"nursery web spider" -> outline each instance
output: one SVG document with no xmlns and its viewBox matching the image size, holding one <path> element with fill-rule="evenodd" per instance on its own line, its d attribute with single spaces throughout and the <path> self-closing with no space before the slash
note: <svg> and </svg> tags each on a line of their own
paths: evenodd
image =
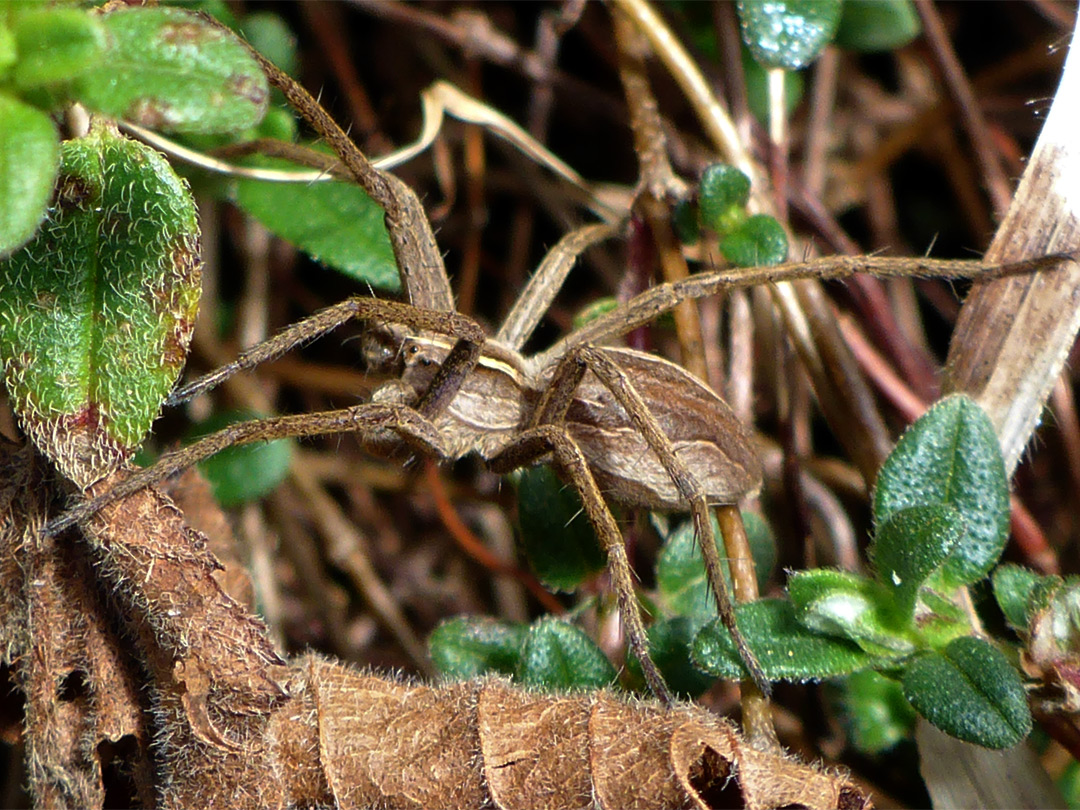
<svg viewBox="0 0 1080 810">
<path fill-rule="evenodd" d="M 270 418 L 232 425 L 135 472 L 108 491 L 71 508 L 44 528 L 50 535 L 91 516 L 99 509 L 236 444 L 350 431 L 370 450 L 383 453 L 406 446 L 437 459 L 454 460 L 476 452 L 493 471 L 502 473 L 550 459 L 578 494 L 605 550 L 629 644 L 655 696 L 670 703 L 670 692 L 649 656 L 647 637 L 622 536 L 605 499 L 651 509 L 689 509 L 702 550 L 708 579 L 721 617 L 756 683 L 767 694 L 769 685 L 738 629 L 708 511 L 710 505 L 736 503 L 760 486 L 761 470 L 750 432 L 712 390 L 677 365 L 647 353 L 596 345 L 647 322 L 685 300 L 716 294 L 730 288 L 809 277 L 836 278 L 853 274 L 971 276 L 988 272 L 1020 272 L 1033 267 L 988 268 L 980 263 L 861 257 L 836 257 L 748 270 L 720 270 L 657 286 L 571 334 L 543 353 L 525 358 L 520 351 L 540 321 L 579 254 L 590 245 L 619 232 L 615 225 L 592 225 L 570 233 L 549 253 L 494 337 L 488 337 L 474 321 L 453 311 L 449 282 L 427 219 L 414 193 L 398 179 L 374 169 L 318 104 L 300 87 L 264 62 L 268 74 L 334 149 L 353 177 L 386 209 L 388 227 L 410 304 L 356 296 L 320 311 L 241 354 L 236 361 L 177 389 L 168 402 L 175 405 L 211 388 L 233 374 L 272 359 L 353 319 L 368 323 L 363 351 L 371 367 L 396 371 L 398 376 L 375 391 L 370 402 L 334 411 Z"/>
</svg>

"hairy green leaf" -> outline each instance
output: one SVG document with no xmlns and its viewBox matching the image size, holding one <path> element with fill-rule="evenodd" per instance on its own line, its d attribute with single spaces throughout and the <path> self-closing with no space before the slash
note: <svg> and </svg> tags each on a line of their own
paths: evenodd
<svg viewBox="0 0 1080 810">
<path fill-rule="evenodd" d="M 194 204 L 186 187 L 158 152 L 123 137 L 106 125 L 97 125 L 86 138 L 64 142 L 54 204 L 35 238 L 0 265 L 0 350 L 8 392 L 23 427 L 40 450 L 53 460 L 65 475 L 84 487 L 112 471 L 138 448 L 183 366 L 200 295 L 197 221 Z"/>
<path fill-rule="evenodd" d="M 721 239 L 719 247 L 721 252 L 732 265 L 739 267 L 769 266 L 779 264 L 787 260 L 788 244 L 787 236 L 783 228 L 775 218 L 764 214 L 757 214 L 749 217 L 736 229 Z"/>
<path fill-rule="evenodd" d="M 909 507 L 892 513 L 879 527 L 871 551 L 879 580 L 892 592 L 899 618 L 906 623 L 912 618 L 919 590 L 930 576 L 945 562 L 964 534 L 963 520 L 958 511 L 947 503 Z"/>
<path fill-rule="evenodd" d="M 156 130 L 181 133 L 230 133 L 256 126 L 264 115 L 270 94 L 266 79 L 254 58 L 234 35 L 183 9 L 156 7 L 118 8 L 102 18 L 110 40 L 105 59 L 78 79 L 72 91 L 88 107 Z"/>
<path fill-rule="evenodd" d="M 995 749 L 1012 747 L 1025 738 L 1032 729 L 1032 720 L 1023 686 L 1018 673 L 995 646 L 980 638 L 966 636 L 954 640 L 940 652 L 929 652 L 917 658 L 906 670 L 903 680 L 904 693 L 916 710 L 943 731 L 962 740 Z"/>
<path fill-rule="evenodd" d="M 789 579 L 788 590 L 799 621 L 808 629 L 853 641 L 869 653 L 884 656 L 904 655 L 914 649 L 913 643 L 905 633 L 894 628 L 889 621 L 892 605 L 889 594 L 880 584 L 855 574 L 829 569 L 816 569 L 794 573 Z"/>
<path fill-rule="evenodd" d="M 702 175 L 699 187 L 699 212 L 702 224 L 723 236 L 738 228 L 746 220 L 750 189 L 750 180 L 746 174 L 733 166 L 717 163 L 707 167 Z"/>
<path fill-rule="evenodd" d="M 545 617 L 531 625 L 525 640 L 515 679 L 525 684 L 552 690 L 596 689 L 610 686 L 617 677 L 614 667 L 596 644 L 581 629 L 558 619 Z"/>
<path fill-rule="evenodd" d="M 995 598 L 1010 626 L 1019 632 L 1027 632 L 1029 622 L 1028 607 L 1035 588 L 1043 578 L 1032 570 L 1013 564 L 1005 564 L 996 569 L 992 577 L 992 585 Z"/>
<path fill-rule="evenodd" d="M 895 658 L 871 655 L 852 642 L 814 632 L 805 627 L 797 620 L 793 605 L 786 600 L 765 599 L 736 606 L 738 625 L 768 679 L 803 681 L 834 677 L 865 669 L 889 666 L 895 662 Z M 720 678 L 733 679 L 747 678 L 748 674 L 727 630 L 717 618 L 702 628 L 693 642 L 692 655 L 694 663 L 703 670 Z"/>
<path fill-rule="evenodd" d="M 513 675 L 517 668 L 528 629 L 525 624 L 500 621 L 486 617 L 456 617 L 440 624 L 428 638 L 429 653 L 434 667 L 442 677 L 454 680 L 465 680 L 493 673 Z"/>
<path fill-rule="evenodd" d="M 942 581 L 948 586 L 970 584 L 984 577 L 998 560 L 1007 538 L 1010 510 L 1007 476 L 994 428 L 979 405 L 964 395 L 954 395 L 939 401 L 909 428 L 886 460 L 880 472 L 874 494 L 874 518 L 879 526 L 896 512 L 913 506 L 947 504 L 957 509 L 967 530 L 941 568 Z"/>
</svg>

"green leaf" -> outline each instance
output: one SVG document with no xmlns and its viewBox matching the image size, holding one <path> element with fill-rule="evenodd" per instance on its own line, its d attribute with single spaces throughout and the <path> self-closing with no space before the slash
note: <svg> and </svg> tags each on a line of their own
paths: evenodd
<svg viewBox="0 0 1080 810">
<path fill-rule="evenodd" d="M 106 34 L 100 19 L 81 9 L 51 7 L 38 9 L 21 15 L 16 19 L 13 31 L 19 58 L 14 68 L 13 79 L 19 88 L 28 89 L 70 80 L 85 72 L 100 61 L 106 50 Z"/>
<path fill-rule="evenodd" d="M 573 330 L 576 330 L 588 323 L 619 307 L 620 303 L 615 297 L 607 296 L 598 299 L 587 305 L 575 314 L 572 323 Z"/>
<path fill-rule="evenodd" d="M 961 394 L 941 399 L 909 428 L 886 460 L 880 472 L 874 494 L 874 515 L 876 524 L 882 525 L 893 513 L 912 506 L 947 504 L 957 508 L 967 530 L 941 569 L 942 582 L 949 587 L 973 583 L 986 575 L 1000 556 L 1007 538 L 1010 512 L 1007 476 L 994 428 L 984 411 L 971 399 Z"/>
<path fill-rule="evenodd" d="M 672 225 L 679 240 L 682 244 L 688 245 L 697 243 L 700 239 L 699 218 L 698 206 L 691 200 L 682 200 L 674 206 L 671 216 Z"/>
<path fill-rule="evenodd" d="M 890 626 L 889 620 L 892 604 L 887 591 L 876 582 L 854 574 L 830 569 L 817 569 L 795 573 L 789 579 L 788 590 L 798 621 L 810 630 L 853 641 L 869 653 L 884 656 L 897 656 L 909 653 L 915 648 L 912 641 L 903 633 Z"/>
<path fill-rule="evenodd" d="M 84 487 L 112 471 L 138 448 L 182 368 L 200 294 L 197 220 L 194 204 L 185 185 L 155 150 L 120 136 L 114 129 L 98 124 L 85 138 L 64 142 L 54 206 L 34 240 L 0 264 L 0 350 L 7 388 L 22 425 L 39 449 L 52 459 L 66 476 Z"/>
<path fill-rule="evenodd" d="M 834 43 L 845 49 L 863 52 L 891 51 L 908 44 L 921 33 L 921 23 L 913 3 L 909 0 L 845 0 Z"/>
<path fill-rule="evenodd" d="M 109 48 L 103 61 L 78 79 L 73 88 L 76 97 L 92 109 L 160 131 L 183 133 L 230 133 L 256 126 L 265 113 L 270 89 L 257 63 L 236 36 L 183 9 L 155 7 L 117 9 L 102 18 L 109 36 Z"/>
<path fill-rule="evenodd" d="M 284 20 L 277 14 L 267 11 L 260 11 L 246 15 L 241 24 L 241 32 L 250 45 L 258 52 L 285 73 L 295 76 L 298 71 L 297 44 L 295 35 Z"/>
<path fill-rule="evenodd" d="M 911 621 L 919 591 L 925 582 L 948 558 L 964 534 L 964 524 L 959 512 L 948 504 L 912 506 L 894 512 L 878 527 L 871 553 L 879 579 L 892 592 L 899 618 L 906 624 Z"/>
<path fill-rule="evenodd" d="M 18 57 L 18 53 L 15 36 L 10 27 L 0 20 L 0 79 L 4 79 L 11 67 L 15 64 Z"/>
<path fill-rule="evenodd" d="M 719 163 L 707 166 L 702 175 L 699 188 L 699 211 L 702 224 L 723 237 L 745 222 L 747 215 L 746 209 L 750 194 L 750 179 L 744 172 L 730 165 Z"/>
<path fill-rule="evenodd" d="M 707 581 L 700 547 L 691 521 L 685 521 L 669 534 L 657 561 L 656 568 L 657 588 L 665 606 L 676 614 L 689 617 L 711 618 L 717 616 L 716 602 Z M 719 541 L 721 533 L 714 517 L 710 517 L 713 524 L 713 533 L 720 551 L 721 563 L 729 592 L 733 589 L 727 560 Z"/>
<path fill-rule="evenodd" d="M 522 648 L 528 629 L 525 624 L 499 621 L 485 617 L 456 617 L 440 624 L 428 638 L 429 655 L 436 670 L 442 677 L 453 680 L 466 680 L 494 672 L 512 676 L 518 665 Z"/>
<path fill-rule="evenodd" d="M 236 183 L 236 200 L 238 205 L 278 236 L 296 246 L 316 259 L 354 279 L 381 289 L 396 290 L 400 288 L 398 269 L 385 225 L 383 210 L 358 186 L 342 182 L 299 184 L 241 180 Z M 268 162 L 264 165 L 292 166 L 284 161 Z"/>
<path fill-rule="evenodd" d="M 742 225 L 722 239 L 719 246 L 721 252 L 732 265 L 739 267 L 769 266 L 782 263 L 787 260 L 788 250 L 787 236 L 783 228 L 775 218 L 764 214 L 749 216 Z"/>
<path fill-rule="evenodd" d="M 832 690 L 851 743 L 856 750 L 867 755 L 883 753 L 912 736 L 917 714 L 904 696 L 901 683 L 873 671 L 863 671 L 851 675 L 844 679 Z"/>
<path fill-rule="evenodd" d="M 833 38 L 840 20 L 841 0 L 739 0 L 738 9 L 743 39 L 757 61 L 769 68 L 799 69 L 810 64 Z"/>
<path fill-rule="evenodd" d="M 574 489 L 562 482 L 549 466 L 537 466 L 522 470 L 518 485 L 518 509 L 523 551 L 537 577 L 548 586 L 563 590 L 572 590 L 605 567 L 606 557 Z"/>
<path fill-rule="evenodd" d="M 564 690 L 597 689 L 609 686 L 616 680 L 617 672 L 601 650 L 582 630 L 561 620 L 545 617 L 530 626 L 524 644 L 516 676 L 517 680 L 526 685 L 542 687 L 546 690 Z"/>
<path fill-rule="evenodd" d="M 755 565 L 755 573 L 759 591 L 765 591 L 776 565 L 777 557 L 777 550 L 776 541 L 772 529 L 766 520 L 758 513 L 750 511 L 741 511 L 747 538 Z"/>
<path fill-rule="evenodd" d="M 50 118 L 41 111 L 18 100 L 0 93 L 0 201 L 0 257 L 4 257 L 30 239 L 46 215 L 48 203 L 58 171 L 60 144 L 58 135 Z"/>
<path fill-rule="evenodd" d="M 935 726 L 958 739 L 995 749 L 1013 747 L 1031 732 L 1032 721 L 1021 679 L 1002 652 L 985 640 L 967 635 L 954 640 L 940 652 L 929 652 L 917 658 L 907 669 L 903 678 L 904 693 L 915 709 Z"/>
<path fill-rule="evenodd" d="M 793 605 L 786 600 L 765 599 L 736 606 L 738 625 L 769 680 L 807 681 L 846 675 L 864 669 L 887 667 L 895 663 L 895 658 L 871 655 L 852 642 L 813 632 L 802 625 L 796 618 Z M 726 679 L 739 679 L 749 677 L 729 634 L 718 618 L 702 628 L 693 642 L 692 657 L 695 664 L 708 673 Z"/>
<path fill-rule="evenodd" d="M 706 620 L 699 617 L 678 616 L 673 618 L 658 620 L 647 629 L 650 656 L 673 692 L 685 699 L 692 700 L 704 693 L 715 681 L 714 677 L 703 672 L 694 666 L 690 653 L 692 642 Z M 643 677 L 640 662 L 628 650 L 627 669 L 643 683 Z"/>
<path fill-rule="evenodd" d="M 998 567 L 994 572 L 992 578 L 992 585 L 995 598 L 1010 626 L 1019 632 L 1027 632 L 1029 619 L 1028 606 L 1036 587 L 1043 578 L 1032 570 L 1014 564 L 1006 564 Z"/>
<path fill-rule="evenodd" d="M 230 507 L 261 498 L 277 488 L 287 476 L 291 464 L 295 441 L 290 439 L 280 439 L 271 441 L 230 447 L 199 463 L 199 468 L 211 485 L 216 499 L 221 506 Z M 185 445 L 237 422 L 259 418 L 259 414 L 247 411 L 220 412 L 195 426 L 184 438 Z"/>
</svg>

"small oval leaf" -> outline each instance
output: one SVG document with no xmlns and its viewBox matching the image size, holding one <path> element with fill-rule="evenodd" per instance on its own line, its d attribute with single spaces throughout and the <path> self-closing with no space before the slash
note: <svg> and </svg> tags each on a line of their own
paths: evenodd
<svg viewBox="0 0 1080 810">
<path fill-rule="evenodd" d="M 810 64 L 833 38 L 840 20 L 841 0 L 739 0 L 738 9 L 743 39 L 757 61 L 769 68 L 799 69 Z"/>
<path fill-rule="evenodd" d="M 765 599 L 736 606 L 738 626 L 769 680 L 809 681 L 850 674 L 859 670 L 889 666 L 896 662 L 894 658 L 871 655 L 852 642 L 813 632 L 802 625 L 796 618 L 793 605 L 786 600 Z M 717 618 L 702 628 L 693 642 L 692 655 L 694 663 L 703 670 L 720 678 L 737 679 L 750 677 L 727 631 Z"/>
<path fill-rule="evenodd" d="M 983 639 L 965 635 L 952 641 L 940 652 L 931 652 L 918 657 L 907 669 L 903 678 L 904 693 L 916 710 L 941 730 L 961 740 L 996 749 L 1010 748 L 1023 740 L 1031 732 L 1032 720 L 1020 676 L 999 649 Z"/>
<path fill-rule="evenodd" d="M 1043 578 L 1032 570 L 1013 564 L 1005 564 L 996 569 L 992 577 L 992 585 L 995 598 L 1010 626 L 1016 631 L 1026 633 L 1029 625 L 1028 607 L 1035 589 Z"/>
<path fill-rule="evenodd" d="M 0 357 L 4 364 L 5 382 L 20 420 L 31 440 L 72 480 L 84 488 L 115 469 L 139 447 L 184 364 L 200 295 L 200 273 L 196 211 L 189 190 L 157 152 L 100 124 L 84 138 L 64 142 L 55 202 L 34 240 L 0 264 Z"/>
<path fill-rule="evenodd" d="M 810 630 L 853 641 L 871 654 L 890 656 L 910 653 L 915 645 L 903 632 L 891 627 L 889 621 L 892 605 L 887 591 L 876 582 L 854 574 L 830 569 L 815 569 L 795 573 L 789 578 L 788 591 L 799 621 Z"/>
<path fill-rule="evenodd" d="M 926 581 L 948 558 L 964 534 L 964 524 L 959 512 L 947 503 L 910 507 L 893 513 L 879 526 L 871 552 L 879 580 L 892 592 L 899 618 L 906 623 L 912 618 L 919 590 Z"/>
<path fill-rule="evenodd" d="M 738 228 L 745 220 L 747 216 L 746 208 L 749 200 L 750 190 L 750 179 L 744 172 L 730 165 L 718 163 L 708 166 L 703 172 L 699 187 L 699 214 L 703 225 L 723 236 Z"/>
<path fill-rule="evenodd" d="M 518 485 L 518 509 L 523 551 L 537 577 L 548 586 L 563 590 L 572 590 L 605 567 L 606 558 L 574 488 L 562 482 L 549 466 L 538 466 L 522 470 Z"/>
<path fill-rule="evenodd" d="M 737 267 L 771 266 L 785 262 L 788 254 L 788 243 L 787 236 L 783 228 L 775 218 L 764 214 L 752 215 L 736 229 L 721 240 L 719 247 L 721 252 L 730 263 Z"/>
<path fill-rule="evenodd" d="M 516 671 L 528 628 L 523 624 L 499 621 L 488 617 L 456 617 L 440 624 L 428 638 L 429 653 L 434 667 L 442 677 L 452 680 L 466 680 L 492 673 L 511 675 Z"/>
<path fill-rule="evenodd" d="M 835 40 L 836 44 L 845 49 L 863 52 L 874 52 L 894 50 L 907 44 L 921 33 L 921 24 L 912 0 L 873 0 L 873 2 L 844 2 Z"/>
<path fill-rule="evenodd" d="M 70 80 L 83 73 L 102 59 L 106 48 L 105 30 L 100 20 L 82 8 L 43 8 L 22 14 L 15 20 L 14 33 L 18 51 L 18 59 L 13 72 L 14 83 L 23 90 Z"/>
<path fill-rule="evenodd" d="M 530 625 L 515 678 L 523 684 L 540 687 L 546 690 L 564 690 L 597 689 L 611 686 L 618 675 L 611 663 L 597 645 L 580 629 L 561 620 L 545 617 Z"/>
<path fill-rule="evenodd" d="M 245 180 L 236 182 L 236 203 L 276 235 L 296 246 L 316 259 L 354 279 L 381 289 L 396 290 L 400 288 L 399 274 L 384 220 L 384 211 L 358 186 L 342 182 L 326 182 L 307 185 Z M 274 165 L 287 167 L 292 165 L 278 160 Z"/>
<path fill-rule="evenodd" d="M 103 60 L 79 78 L 73 87 L 74 95 L 88 107 L 156 130 L 181 133 L 232 133 L 256 126 L 265 113 L 269 97 L 269 86 L 259 66 L 235 35 L 186 10 L 161 7 L 118 8 L 102 18 L 109 37 L 109 47 Z"/>
<path fill-rule="evenodd" d="M 0 93 L 0 201 L 0 259 L 28 241 L 46 215 L 49 198 L 55 182 L 59 164 L 60 142 L 55 126 L 45 113 L 16 99 Z"/>
<path fill-rule="evenodd" d="M 942 580 L 946 586 L 966 585 L 982 579 L 998 560 L 1007 539 L 1010 511 L 1008 483 L 1000 448 L 993 426 L 984 411 L 971 399 L 960 394 L 941 399 L 908 429 L 882 466 L 874 493 L 874 519 L 880 526 L 894 513 L 913 506 L 946 504 L 958 509 L 967 530 L 941 569 Z"/>
</svg>

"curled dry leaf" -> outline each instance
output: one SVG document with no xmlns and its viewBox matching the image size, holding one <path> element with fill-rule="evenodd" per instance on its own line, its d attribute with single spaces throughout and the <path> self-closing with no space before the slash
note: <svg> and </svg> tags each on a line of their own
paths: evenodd
<svg viewBox="0 0 1080 810">
<path fill-rule="evenodd" d="M 840 775 L 818 770 L 776 753 L 759 751 L 746 744 L 730 723 L 692 704 L 665 709 L 655 703 L 622 699 L 606 691 L 560 696 L 525 691 L 498 680 L 471 681 L 438 687 L 404 683 L 357 671 L 311 656 L 294 663 L 288 687 L 293 697 L 269 716 L 264 736 L 246 751 L 226 752 L 203 741 L 175 750 L 167 804 L 176 807 L 205 806 L 254 807 L 313 806 L 407 808 L 652 808 L 775 807 L 869 808 L 866 795 Z M 229 782 L 218 778 L 221 768 L 229 771 Z"/>
<path fill-rule="evenodd" d="M 0 593 L 0 649 L 3 664 L 13 669 L 13 679 L 25 699 L 25 744 L 30 788 L 39 807 L 102 807 L 106 798 L 104 772 L 111 767 L 126 770 L 133 792 L 146 807 L 153 802 L 154 784 L 150 752 L 150 730 L 144 717 L 136 664 L 115 632 L 103 601 L 93 585 L 93 569 L 83 547 L 71 547 L 40 535 L 53 492 L 32 449 L 4 443 L 0 455 Z"/>
<path fill-rule="evenodd" d="M 29 596 L 9 596 L 2 636 L 27 706 L 27 737 L 32 769 L 31 785 L 38 806 L 103 807 L 100 764 L 86 762 L 87 742 L 131 736 L 139 750 L 131 765 L 144 769 L 134 782 L 144 804 L 155 789 L 157 806 L 255 808 L 314 806 L 403 808 L 740 807 L 865 808 L 870 799 L 842 775 L 807 766 L 781 754 L 752 748 L 729 722 L 689 703 L 670 708 L 601 691 L 562 696 L 525 691 L 494 679 L 439 686 L 405 683 L 311 656 L 287 664 L 273 651 L 262 623 L 223 592 L 215 578 L 220 566 L 168 498 L 151 488 L 102 511 L 83 528 L 87 545 L 68 532 L 52 541 L 37 538 L 56 489 L 40 460 L 28 450 L 5 444 L 6 486 L 0 494 L 3 551 L 21 553 L 39 575 L 56 579 L 34 603 L 54 622 L 53 632 L 33 634 L 37 647 L 29 656 Z M 108 631 L 107 615 L 92 586 L 95 566 L 126 623 L 142 665 L 141 673 L 120 656 L 129 646 Z M 75 672 L 85 674 L 86 699 L 71 701 L 56 681 Z M 148 724 L 154 730 L 156 774 L 147 771 L 150 754 Z M 50 609 L 44 597 L 63 599 Z M 140 695 L 152 705 L 143 713 Z"/>
</svg>

